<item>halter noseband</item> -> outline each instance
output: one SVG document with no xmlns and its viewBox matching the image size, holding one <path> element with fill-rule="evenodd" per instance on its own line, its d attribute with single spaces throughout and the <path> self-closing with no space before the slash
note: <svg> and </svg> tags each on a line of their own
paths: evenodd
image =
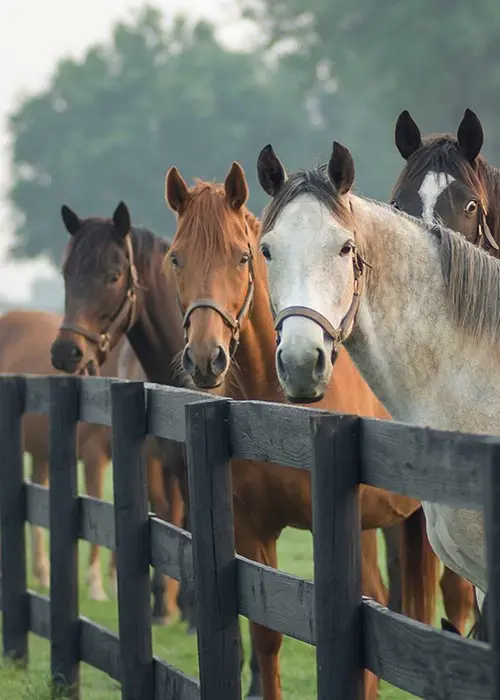
<svg viewBox="0 0 500 700">
<path fill-rule="evenodd" d="M 324 332 L 330 337 L 333 342 L 332 355 L 332 363 L 340 347 L 348 337 L 354 324 L 361 300 L 360 287 L 360 283 L 365 267 L 372 267 L 361 255 L 356 245 L 353 245 L 353 269 L 354 273 L 353 294 L 351 303 L 347 311 L 340 324 L 339 328 L 335 328 L 327 318 L 317 311 L 308 307 L 302 306 L 294 306 L 286 307 L 275 316 L 274 328 L 279 333 L 282 327 L 283 321 L 288 318 L 297 316 L 306 318 L 314 322 L 321 327 Z"/>
<path fill-rule="evenodd" d="M 134 259 L 133 248 L 130 231 L 125 237 L 125 244 L 127 249 L 129 264 L 129 281 L 126 294 L 124 299 L 116 314 L 112 319 L 106 330 L 99 333 L 94 332 L 76 324 L 70 323 L 64 323 L 60 326 L 60 330 L 69 331 L 83 337 L 94 345 L 96 345 L 101 356 L 99 364 L 103 364 L 107 355 L 111 349 L 113 336 L 123 323 L 126 318 L 130 317 L 124 333 L 129 331 L 135 322 L 138 280 L 138 274 Z"/>
<path fill-rule="evenodd" d="M 250 243 L 248 242 L 248 253 L 249 257 L 248 261 L 249 279 L 247 291 L 241 308 L 235 318 L 227 311 L 215 300 L 208 298 L 201 298 L 191 303 L 184 313 L 181 302 L 177 292 L 177 302 L 183 321 L 185 343 L 188 344 L 188 332 L 191 314 L 197 309 L 204 308 L 209 308 L 216 311 L 231 331 L 231 338 L 229 348 L 230 359 L 233 359 L 239 346 L 240 340 L 241 324 L 245 317 L 250 312 L 253 300 L 254 290 L 254 277 L 253 256 Z M 248 240 L 248 225 L 246 222 L 246 235 Z"/>
</svg>

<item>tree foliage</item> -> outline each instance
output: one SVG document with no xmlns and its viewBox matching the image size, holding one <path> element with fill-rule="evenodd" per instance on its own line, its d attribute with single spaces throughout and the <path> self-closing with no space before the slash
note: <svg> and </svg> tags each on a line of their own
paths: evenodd
<svg viewBox="0 0 500 700">
<path fill-rule="evenodd" d="M 324 124 L 313 125 L 297 72 L 290 65 L 265 63 L 261 52 L 251 53 L 228 51 L 217 42 L 212 25 L 203 22 L 190 27 L 182 18 L 165 27 L 160 12 L 148 7 L 133 23 L 118 23 L 109 44 L 91 48 L 82 61 L 64 60 L 57 68 L 47 90 L 24 101 L 9 121 L 13 144 L 13 185 L 9 196 L 18 214 L 17 239 L 13 255 L 32 257 L 45 252 L 57 263 L 66 240 L 59 215 L 61 204 L 66 203 L 83 216 L 110 216 L 120 198 L 128 202 L 134 221 L 165 235 L 173 235 L 174 219 L 164 203 L 164 177 L 168 166 L 176 164 L 186 178 L 224 179 L 233 159 L 243 164 L 250 182 L 251 206 L 258 214 L 266 200 L 256 181 L 256 158 L 262 146 L 271 141 L 291 168 L 327 157 L 331 138 Z"/>
<path fill-rule="evenodd" d="M 389 187 L 402 165 L 394 154 L 393 129 L 400 110 L 409 109 L 424 132 L 447 131 L 454 133 L 466 107 L 474 109 L 480 116 L 486 131 L 485 154 L 500 165 L 500 134 L 496 117 L 500 104 L 500 14 L 496 0 L 478 0 L 472 3 L 464 0 L 421 0 L 417 3 L 397 0 L 310 0 L 306 4 L 300 0 L 238 0 L 248 15 L 258 22 L 270 45 L 289 47 L 297 72 L 301 72 L 306 84 L 325 76 L 336 81 L 341 99 L 351 99 L 362 114 L 358 119 L 360 129 L 353 143 L 372 151 L 374 160 L 384 171 L 389 164 L 394 170 Z M 378 142 L 372 130 L 374 118 L 384 121 L 383 142 Z"/>
</svg>

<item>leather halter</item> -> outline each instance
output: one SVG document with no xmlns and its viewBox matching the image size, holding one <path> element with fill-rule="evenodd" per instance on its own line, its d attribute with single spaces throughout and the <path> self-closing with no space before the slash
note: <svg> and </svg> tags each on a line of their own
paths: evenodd
<svg viewBox="0 0 500 700">
<path fill-rule="evenodd" d="M 69 331 L 83 337 L 92 344 L 96 345 L 101 356 L 99 364 L 103 364 L 109 351 L 111 350 L 113 337 L 116 332 L 120 328 L 127 317 L 129 318 L 125 331 L 126 334 L 131 328 L 135 322 L 138 280 L 138 273 L 135 264 L 130 231 L 125 237 L 125 243 L 128 255 L 129 267 L 129 277 L 127 291 L 122 303 L 117 312 L 110 322 L 106 330 L 98 333 L 73 323 L 64 323 L 60 326 L 60 330 Z"/>
<path fill-rule="evenodd" d="M 342 319 L 339 328 L 335 328 L 327 318 L 317 311 L 308 307 L 302 306 L 294 306 L 286 307 L 275 316 L 274 328 L 279 333 L 282 327 L 283 321 L 288 318 L 297 316 L 306 318 L 316 323 L 333 340 L 332 357 L 333 362 L 340 347 L 345 341 L 348 338 L 354 324 L 361 300 L 360 288 L 360 284 L 365 267 L 372 267 L 361 255 L 356 245 L 353 245 L 353 268 L 354 272 L 353 295 L 351 303 L 348 310 Z"/>
<path fill-rule="evenodd" d="M 220 316 L 231 331 L 231 338 L 229 348 L 230 359 L 233 359 L 239 346 L 241 327 L 242 322 L 251 309 L 254 292 L 254 277 L 253 256 L 250 244 L 248 244 L 248 252 L 249 258 L 248 262 L 249 278 L 247 291 L 241 308 L 235 318 L 227 311 L 215 300 L 208 298 L 201 298 L 191 303 L 184 313 L 178 294 L 177 295 L 177 300 L 180 311 L 183 318 L 183 325 L 185 336 L 185 343 L 188 344 L 188 332 L 191 314 L 197 309 L 204 308 L 209 308 L 215 311 Z"/>
<path fill-rule="evenodd" d="M 486 242 L 490 248 L 499 251 L 499 246 L 493 237 L 487 222 L 487 212 L 484 206 L 481 203 L 480 208 L 477 235 L 474 244 L 485 249 L 487 248 Z"/>
</svg>

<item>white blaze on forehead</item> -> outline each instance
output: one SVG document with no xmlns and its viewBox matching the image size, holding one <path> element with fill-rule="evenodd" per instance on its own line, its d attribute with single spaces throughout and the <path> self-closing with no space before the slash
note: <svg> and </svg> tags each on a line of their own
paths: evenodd
<svg viewBox="0 0 500 700">
<path fill-rule="evenodd" d="M 430 224 L 434 223 L 434 212 L 437 201 L 439 197 L 442 193 L 451 183 L 455 181 L 455 178 L 444 172 L 429 171 L 425 176 L 419 189 L 418 193 L 422 202 L 422 217 L 424 221 Z"/>
</svg>

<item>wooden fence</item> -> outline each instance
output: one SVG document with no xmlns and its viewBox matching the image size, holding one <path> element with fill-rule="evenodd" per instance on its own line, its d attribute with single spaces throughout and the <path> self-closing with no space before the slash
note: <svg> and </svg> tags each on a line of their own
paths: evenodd
<svg viewBox="0 0 500 700">
<path fill-rule="evenodd" d="M 398 687 L 424 698 L 500 699 L 500 507 L 500 441 L 494 438 L 444 432 L 296 407 L 261 402 L 220 400 L 197 392 L 102 378 L 20 377 L 0 376 L 0 490 L 3 633 L 3 653 L 26 662 L 28 630 L 51 641 L 51 671 L 56 683 L 70 685 L 72 698 L 79 698 L 79 663 L 86 662 L 120 682 L 124 700 L 234 700 L 241 697 L 238 632 L 238 614 L 317 647 L 317 698 L 361 699 L 363 666 Z M 474 509 L 485 507 L 488 535 L 491 647 L 419 624 L 361 597 L 357 484 L 364 483 L 423 499 Z M 265 460 L 312 471 L 315 584 L 235 556 L 229 458 Z M 200 681 L 194 680 L 152 655 L 149 565 L 173 578 L 191 581 L 196 589 Z M 192 535 L 149 515 L 143 447 L 147 433 L 187 444 L 192 523 Z M 78 615 L 78 538 L 117 550 L 119 636 Z M 77 420 L 113 426 L 114 506 L 77 494 L 75 435 Z M 23 412 L 50 414 L 50 490 L 24 482 L 20 427 Z M 51 599 L 26 590 L 25 521 L 50 529 Z"/>
</svg>

